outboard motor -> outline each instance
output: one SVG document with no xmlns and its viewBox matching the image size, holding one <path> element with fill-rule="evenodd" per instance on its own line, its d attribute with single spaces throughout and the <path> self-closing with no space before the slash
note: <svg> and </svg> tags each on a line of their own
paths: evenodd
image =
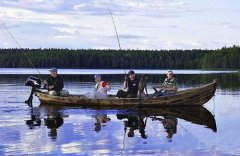
<svg viewBox="0 0 240 156">
<path fill-rule="evenodd" d="M 38 91 L 41 91 L 39 90 L 41 87 L 41 80 L 39 78 L 32 76 L 28 77 L 28 78 L 25 83 L 25 86 L 29 86 L 33 88 L 32 89 L 29 97 L 28 100 L 25 101 L 25 103 L 26 103 L 30 106 L 32 106 L 33 94 Z"/>
<path fill-rule="evenodd" d="M 25 85 L 28 86 L 35 88 L 39 88 L 37 89 L 41 88 L 41 80 L 39 78 L 32 76 L 28 77 L 28 79 L 26 81 Z"/>
</svg>

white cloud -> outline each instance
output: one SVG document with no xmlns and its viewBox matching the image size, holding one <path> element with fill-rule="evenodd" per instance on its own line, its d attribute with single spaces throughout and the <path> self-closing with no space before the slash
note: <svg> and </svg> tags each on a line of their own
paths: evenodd
<svg viewBox="0 0 240 156">
<path fill-rule="evenodd" d="M 24 47 L 36 48 L 41 47 L 80 48 L 88 48 L 101 47 L 118 48 L 115 33 L 108 8 L 112 11 L 119 35 L 122 48 L 131 49 L 171 49 L 214 48 L 234 44 L 240 44 L 237 36 L 240 32 L 239 26 L 240 22 L 236 20 L 240 12 L 237 8 L 240 2 L 232 1 L 226 3 L 214 5 L 215 3 L 204 0 L 200 1 L 195 0 L 191 1 L 181 0 L 148 0 L 144 1 L 120 0 L 101 0 L 81 1 L 67 0 L 69 1 L 59 0 L 4 0 L 0 2 L 0 19 L 5 24 L 16 39 L 20 40 Z M 4 35 L 0 37 L 0 47 L 16 47 L 13 41 L 10 41 L 5 30 L 1 28 Z M 7 42 L 4 38 L 8 38 Z"/>
</svg>

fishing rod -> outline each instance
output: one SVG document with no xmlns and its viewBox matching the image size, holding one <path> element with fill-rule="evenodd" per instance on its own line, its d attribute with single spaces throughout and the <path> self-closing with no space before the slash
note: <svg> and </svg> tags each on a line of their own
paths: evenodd
<svg viewBox="0 0 240 156">
<path fill-rule="evenodd" d="M 14 37 L 10 31 L 8 29 L 3 23 L 0 19 L 0 22 L 3 27 L 7 32 L 12 39 L 13 39 L 20 49 L 22 49 L 23 49 L 18 42 Z M 23 53 L 26 57 L 28 61 L 33 67 L 37 72 L 38 74 L 39 79 L 42 80 L 40 74 L 39 70 L 38 70 L 27 55 L 23 50 L 22 51 Z"/>
<path fill-rule="evenodd" d="M 129 108 L 124 111 L 128 111 L 134 109 L 143 105 L 144 105 L 144 103 L 150 100 L 156 96 L 159 95 L 157 94 L 163 90 L 156 91 L 158 90 L 154 89 L 155 91 L 149 98 L 145 99 L 144 100 L 139 102 L 139 104 Z M 191 79 L 185 83 L 185 86 L 189 86 L 189 83 L 195 79 L 203 73 L 204 72 L 202 69 L 202 71 Z M 209 65 L 212 66 L 212 65 L 221 61 L 227 56 L 227 54 L 225 55 L 221 58 L 214 62 Z"/>
<path fill-rule="evenodd" d="M 41 88 L 41 81 L 42 81 L 39 70 L 37 69 L 28 56 L 24 51 L 25 50 L 21 50 L 22 49 L 23 49 L 16 39 L 14 37 L 10 31 L 8 29 L 3 23 L 0 19 L 0 22 L 3 28 L 5 29 L 12 39 L 13 39 L 20 49 L 27 59 L 28 61 L 37 72 L 38 78 L 31 76 L 28 78 L 25 84 L 25 85 L 30 86 L 32 87 L 31 92 L 29 96 L 28 100 L 25 101 L 25 103 L 27 103 L 31 108 L 32 106 L 32 104 L 33 96 L 36 91 L 40 91 L 39 88 Z"/>
<path fill-rule="evenodd" d="M 118 46 L 119 46 L 119 48 L 121 50 L 121 44 L 120 43 L 119 35 L 118 35 L 117 29 L 115 24 L 114 19 L 112 15 L 111 10 L 108 8 L 109 14 L 110 14 L 114 28 L 116 34 L 117 40 L 118 41 Z M 125 75 L 125 77 L 126 77 L 127 73 L 126 73 L 126 69 L 124 68 L 124 75 Z M 126 78 L 125 79 L 126 79 Z"/>
<path fill-rule="evenodd" d="M 119 38 L 118 34 L 114 20 L 110 9 L 108 8 L 109 13 L 111 17 L 114 27 L 117 39 L 119 47 L 120 51 L 121 49 L 121 47 Z"/>
</svg>

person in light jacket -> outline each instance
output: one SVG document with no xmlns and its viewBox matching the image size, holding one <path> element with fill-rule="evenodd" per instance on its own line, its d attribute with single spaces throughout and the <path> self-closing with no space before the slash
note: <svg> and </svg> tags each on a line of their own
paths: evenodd
<svg viewBox="0 0 240 156">
<path fill-rule="evenodd" d="M 101 75 L 97 74 L 93 77 L 95 78 L 95 82 L 96 82 L 94 91 L 92 92 L 89 98 L 91 98 L 102 99 L 107 98 L 107 91 L 108 91 L 112 88 L 109 85 L 106 81 L 102 81 L 101 79 Z"/>
</svg>

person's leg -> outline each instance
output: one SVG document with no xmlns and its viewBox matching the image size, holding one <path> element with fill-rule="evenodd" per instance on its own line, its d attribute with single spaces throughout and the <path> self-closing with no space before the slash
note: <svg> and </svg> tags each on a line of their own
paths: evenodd
<svg viewBox="0 0 240 156">
<path fill-rule="evenodd" d="M 52 96 L 57 96 L 57 92 L 53 90 L 51 91 L 49 91 L 48 94 Z"/>
<path fill-rule="evenodd" d="M 93 90 L 88 97 L 88 98 L 92 99 L 97 97 L 96 96 L 97 92 L 94 90 Z"/>
<path fill-rule="evenodd" d="M 116 95 L 117 97 L 122 98 L 126 98 L 128 94 L 127 92 L 122 90 L 118 90 L 117 94 Z"/>
<path fill-rule="evenodd" d="M 61 90 L 63 91 L 60 91 L 60 96 L 66 97 L 69 96 L 69 92 L 65 90 Z"/>
<path fill-rule="evenodd" d="M 137 95 L 135 94 L 129 94 L 128 93 L 127 98 L 137 98 Z"/>
<path fill-rule="evenodd" d="M 107 97 L 107 95 L 106 94 L 102 94 L 98 92 L 96 92 L 96 98 L 99 99 L 106 99 Z"/>
<path fill-rule="evenodd" d="M 155 93 L 156 95 L 156 97 L 163 96 L 165 96 L 165 92 L 161 91 L 157 91 L 159 92 Z"/>
</svg>

